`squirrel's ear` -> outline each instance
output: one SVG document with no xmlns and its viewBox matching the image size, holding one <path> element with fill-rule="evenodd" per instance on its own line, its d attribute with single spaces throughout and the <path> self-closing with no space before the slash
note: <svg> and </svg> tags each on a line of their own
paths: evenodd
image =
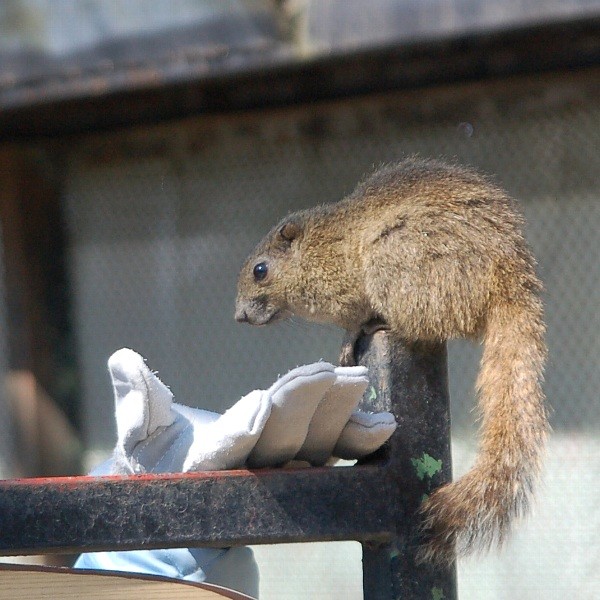
<svg viewBox="0 0 600 600">
<path fill-rule="evenodd" d="M 283 241 L 289 244 L 294 240 L 300 236 L 302 229 L 300 225 L 296 222 L 292 221 L 288 221 L 280 227 L 278 234 Z"/>
</svg>

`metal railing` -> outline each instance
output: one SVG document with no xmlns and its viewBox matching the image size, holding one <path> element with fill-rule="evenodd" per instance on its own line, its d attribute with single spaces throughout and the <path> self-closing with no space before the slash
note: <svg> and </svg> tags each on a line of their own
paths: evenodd
<svg viewBox="0 0 600 600">
<path fill-rule="evenodd" d="M 369 366 L 371 381 L 362 408 L 393 411 L 400 426 L 386 447 L 366 462 L 351 467 L 190 473 L 175 475 L 158 475 L 29 479 L 0 481 L 0 554 L 10 555 L 193 546 L 223 546 L 344 540 L 361 541 L 363 551 L 363 584 L 365 600 L 456 598 L 455 568 L 437 568 L 416 562 L 416 553 L 419 543 L 419 507 L 424 495 L 451 477 L 450 430 L 445 346 L 408 344 L 379 332 L 360 340 L 357 352 L 360 363 Z"/>
</svg>

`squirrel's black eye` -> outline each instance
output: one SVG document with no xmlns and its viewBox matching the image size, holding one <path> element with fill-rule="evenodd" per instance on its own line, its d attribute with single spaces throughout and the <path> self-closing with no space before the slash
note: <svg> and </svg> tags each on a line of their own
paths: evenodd
<svg viewBox="0 0 600 600">
<path fill-rule="evenodd" d="M 254 266 L 253 275 L 256 281 L 260 281 L 264 280 L 268 273 L 268 266 L 266 262 L 260 262 Z"/>
</svg>

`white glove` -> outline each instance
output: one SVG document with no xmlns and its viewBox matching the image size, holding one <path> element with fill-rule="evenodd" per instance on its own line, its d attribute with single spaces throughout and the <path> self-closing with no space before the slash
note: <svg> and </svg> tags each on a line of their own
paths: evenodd
<svg viewBox="0 0 600 600">
<path fill-rule="evenodd" d="M 223 415 L 174 403 L 172 393 L 148 367 L 141 356 L 132 350 L 122 349 L 112 355 L 108 363 L 114 391 L 117 429 L 117 443 L 111 459 L 92 472 L 96 474 L 172 473 L 179 472 L 280 466 L 292 460 L 302 460 L 314 465 L 322 465 L 332 457 L 356 459 L 374 452 L 391 436 L 397 425 L 391 413 L 366 413 L 355 409 L 368 384 L 367 369 L 363 367 L 339 367 L 323 362 L 298 367 L 279 379 L 267 390 L 256 390 L 243 397 Z M 255 570 L 250 551 L 244 547 L 227 550 L 191 549 L 96 553 L 81 556 L 75 567 L 124 570 L 174 576 L 197 581 L 208 581 L 236 588 L 251 594 L 255 591 L 255 582 L 247 581 Z"/>
<path fill-rule="evenodd" d="M 298 367 L 279 379 L 267 390 L 256 390 L 243 397 L 223 415 L 174 403 L 172 393 L 146 365 L 142 357 L 132 350 L 121 349 L 110 358 L 109 364 L 115 395 L 118 439 L 114 454 L 112 473 L 154 473 L 233 469 L 247 466 L 253 468 L 282 465 L 294 459 L 320 466 L 333 456 L 349 459 L 360 458 L 375 451 L 390 437 L 397 425 L 391 413 L 364 413 L 355 409 L 368 384 L 366 367 L 339 367 L 323 362 Z"/>
</svg>

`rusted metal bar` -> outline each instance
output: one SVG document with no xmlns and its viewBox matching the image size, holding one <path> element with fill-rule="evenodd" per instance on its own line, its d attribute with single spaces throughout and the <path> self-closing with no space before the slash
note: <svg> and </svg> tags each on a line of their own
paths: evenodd
<svg viewBox="0 0 600 600">
<path fill-rule="evenodd" d="M 221 472 L 123 477 L 85 477 L 0 481 L 0 554 L 10 555 L 105 550 L 109 549 L 160 548 L 197 545 L 222 547 L 237 545 L 310 541 L 357 540 L 384 541 L 391 538 L 394 523 L 393 506 L 388 503 L 389 483 L 384 466 L 353 467 Z"/>
<path fill-rule="evenodd" d="M 374 600 L 386 599 L 421 600 L 436 598 L 456 599 L 456 574 L 454 566 L 448 568 L 419 563 L 416 558 L 420 540 L 418 510 L 424 496 L 451 478 L 450 423 L 446 347 L 442 344 L 410 344 L 382 332 L 359 339 L 357 353 L 359 362 L 369 367 L 372 388 L 367 389 L 364 402 L 366 407 L 376 411 L 389 410 L 395 414 L 399 426 L 390 442 L 386 471 L 393 482 L 389 500 L 394 512 L 394 539 L 379 546 L 368 542 L 363 544 L 363 582 L 365 599 Z M 372 503 L 375 497 L 380 491 L 373 493 Z"/>
</svg>

